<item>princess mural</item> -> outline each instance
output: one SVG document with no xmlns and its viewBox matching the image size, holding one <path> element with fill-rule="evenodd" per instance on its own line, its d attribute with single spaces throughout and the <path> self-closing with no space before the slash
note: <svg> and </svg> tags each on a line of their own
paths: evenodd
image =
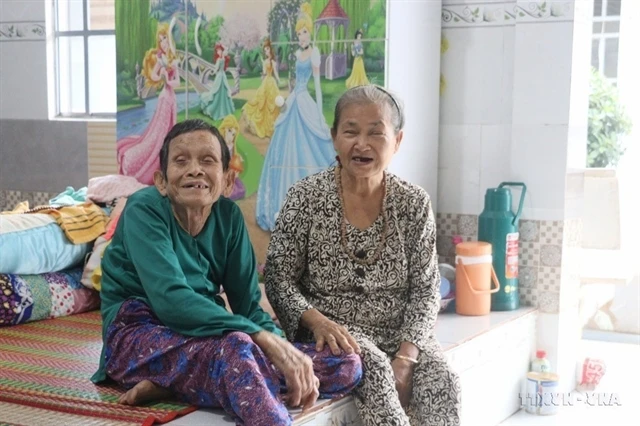
<svg viewBox="0 0 640 426">
<path fill-rule="evenodd" d="M 295 53 L 296 59 L 295 67 L 296 73 L 295 85 L 275 123 L 273 135 L 266 153 L 258 190 L 256 205 L 256 221 L 261 229 L 272 232 L 280 208 L 290 186 L 297 181 L 312 174 L 322 171 L 334 161 L 335 154 L 330 133 L 323 114 L 319 67 L 321 62 L 321 56 L 317 47 L 311 44 L 313 26 L 311 5 L 303 2 L 296 26 L 299 48 Z M 315 102 L 308 91 L 307 86 L 312 75 L 314 80 Z"/>
<path fill-rule="evenodd" d="M 225 141 L 230 153 L 229 173 L 233 173 L 233 188 L 227 197 L 235 201 L 244 198 L 246 190 L 244 185 L 240 179 L 239 175 L 244 171 L 243 160 L 236 148 L 236 141 L 240 128 L 238 121 L 234 115 L 227 115 L 222 121 L 219 127 L 219 130 Z"/>
<path fill-rule="evenodd" d="M 274 131 L 274 123 L 280 112 L 280 108 L 276 104 L 276 98 L 279 94 L 279 87 L 280 82 L 279 78 L 276 58 L 272 46 L 271 41 L 268 39 L 263 42 L 263 51 L 265 56 L 262 65 L 262 81 L 256 92 L 255 96 L 246 103 L 243 108 L 243 113 L 251 132 L 260 138 L 271 137 Z"/>
<path fill-rule="evenodd" d="M 226 73 L 230 58 L 225 54 L 225 48 L 221 43 L 217 43 L 214 48 L 213 65 L 214 63 L 214 79 L 209 91 L 201 94 L 200 100 L 203 113 L 215 120 L 219 120 L 228 115 L 233 113 L 235 109 L 231 95 L 231 90 L 228 84 Z"/>
<path fill-rule="evenodd" d="M 152 185 L 154 172 L 159 169 L 159 154 L 165 136 L 177 121 L 177 114 L 176 97 L 174 89 L 180 85 L 180 79 L 177 68 L 177 61 L 169 24 L 163 23 L 158 24 L 156 35 L 156 47 L 148 50 L 144 58 L 142 72 L 146 86 L 161 90 L 158 97 L 157 106 L 152 118 L 142 135 L 137 135 L 125 137 L 117 141 L 116 148 L 120 174 L 134 177 L 143 184 Z"/>
<path fill-rule="evenodd" d="M 351 48 L 352 56 L 354 57 L 352 69 L 350 77 L 346 81 L 346 87 L 349 89 L 357 86 L 369 84 L 364 65 L 364 49 L 361 40 L 364 32 L 360 29 L 355 32 L 355 40 Z"/>
</svg>

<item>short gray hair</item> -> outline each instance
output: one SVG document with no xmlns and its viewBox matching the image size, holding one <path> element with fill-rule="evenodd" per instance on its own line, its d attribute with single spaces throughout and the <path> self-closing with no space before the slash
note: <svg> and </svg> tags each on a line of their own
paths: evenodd
<svg viewBox="0 0 640 426">
<path fill-rule="evenodd" d="M 355 87 L 348 90 L 340 97 L 336 105 L 334 115 L 334 120 L 332 128 L 333 133 L 337 132 L 342 112 L 349 106 L 353 104 L 364 104 L 371 103 L 379 105 L 386 105 L 390 112 L 392 124 L 396 133 L 403 129 L 405 120 L 403 102 L 389 91 L 377 85 L 370 84 Z"/>
</svg>

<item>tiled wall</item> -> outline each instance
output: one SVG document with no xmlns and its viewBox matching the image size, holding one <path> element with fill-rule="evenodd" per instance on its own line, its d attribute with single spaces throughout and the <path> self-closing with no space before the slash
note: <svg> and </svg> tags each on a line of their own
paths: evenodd
<svg viewBox="0 0 640 426">
<path fill-rule="evenodd" d="M 520 238 L 519 279 L 520 299 L 522 305 L 539 307 L 542 312 L 558 313 L 560 289 L 562 274 L 563 236 L 565 232 L 565 221 L 551 221 L 521 220 L 519 226 Z M 453 240 L 453 236 L 460 236 L 463 241 L 477 241 L 478 227 L 478 215 L 471 215 L 444 213 L 438 213 L 436 217 L 437 225 L 437 248 L 441 262 L 454 265 L 455 257 L 455 247 Z M 571 221 L 572 226 L 570 232 L 577 234 L 577 221 Z"/>
<path fill-rule="evenodd" d="M 29 201 L 29 206 L 31 207 L 48 204 L 49 201 L 60 193 L 38 192 L 34 192 L 10 190 L 0 190 L 0 211 L 12 210 L 19 202 L 25 201 Z M 60 192 L 65 189 L 63 187 Z"/>
<path fill-rule="evenodd" d="M 437 211 L 476 215 L 482 208 L 484 191 L 504 181 L 520 181 L 526 183 L 528 190 L 523 218 L 538 220 L 563 220 L 564 189 L 560 182 L 564 181 L 567 165 L 567 145 L 572 135 L 581 140 L 584 147 L 586 138 L 586 113 L 582 113 L 581 123 L 575 123 L 569 115 L 571 94 L 587 92 L 571 89 L 575 81 L 572 64 L 575 53 L 573 47 L 575 2 L 567 0 L 549 2 L 516 0 L 444 0 L 442 11 L 442 33 L 448 47 L 441 57 L 441 71 L 447 84 L 441 95 L 438 169 Z M 591 43 L 587 40 L 583 50 L 586 54 Z M 583 108 L 576 107 L 576 111 L 586 111 L 586 97 Z"/>
<path fill-rule="evenodd" d="M 0 190 L 39 191 L 61 193 L 68 185 L 77 189 L 87 185 L 88 181 L 87 156 L 87 126 L 86 122 L 70 121 L 44 120 L 0 119 Z M 0 100 L 5 98 L 0 94 Z"/>
<path fill-rule="evenodd" d="M 45 1 L 27 1 L 5 0 L 0 2 L 0 56 L 2 63 L 2 78 L 0 78 L 0 119 L 25 119 L 44 120 L 48 119 L 46 37 L 45 24 Z"/>
</svg>

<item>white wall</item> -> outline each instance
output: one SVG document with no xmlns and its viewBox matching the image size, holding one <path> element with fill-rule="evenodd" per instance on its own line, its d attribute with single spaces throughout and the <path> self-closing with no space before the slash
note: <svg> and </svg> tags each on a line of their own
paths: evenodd
<svg viewBox="0 0 640 426">
<path fill-rule="evenodd" d="M 0 105 L 0 119 L 48 119 L 47 96 L 46 45 L 44 36 L 30 39 L 22 38 L 14 38 L 8 39 L 4 36 L 0 41 Z M 44 0 L 1 0 L 0 5 L 0 26 L 13 25 L 18 28 L 28 28 L 29 24 L 38 23 L 44 25 L 45 17 Z"/>
<path fill-rule="evenodd" d="M 0 5 L 0 26 L 6 35 L 13 26 L 13 36 L 0 35 L 0 158 L 4 161 L 0 171 L 0 191 L 21 191 L 14 197 L 23 198 L 23 192 L 42 192 L 59 193 L 69 186 L 79 188 L 87 185 L 87 137 L 86 124 L 82 122 L 48 121 L 46 45 L 45 33 L 38 34 L 32 31 L 35 27 L 44 28 L 45 20 L 45 0 L 1 0 Z"/>
<path fill-rule="evenodd" d="M 567 153 L 570 129 L 578 139 L 586 128 L 586 107 L 581 124 L 576 127 L 570 121 L 570 104 L 573 95 L 586 102 L 585 91 L 572 93 L 572 77 L 574 25 L 573 18 L 574 2 L 568 0 L 545 2 L 546 6 L 540 9 L 542 2 L 521 1 L 469 0 L 445 0 L 443 4 L 443 36 L 449 41 L 449 50 L 442 55 L 441 69 L 447 84 L 441 99 L 438 192 L 439 212 L 477 215 L 482 211 L 485 191 L 503 181 L 520 181 L 528 185 L 523 218 L 539 220 L 562 220 L 564 216 L 564 181 L 567 168 Z M 514 204 L 520 194 L 514 191 Z"/>
<path fill-rule="evenodd" d="M 439 91 L 440 57 L 441 0 L 419 1 L 390 0 L 388 6 L 388 87 L 396 93 L 405 102 L 406 120 L 404 140 L 390 167 L 390 171 L 426 189 L 432 199 L 434 212 L 437 204 Z"/>
</svg>

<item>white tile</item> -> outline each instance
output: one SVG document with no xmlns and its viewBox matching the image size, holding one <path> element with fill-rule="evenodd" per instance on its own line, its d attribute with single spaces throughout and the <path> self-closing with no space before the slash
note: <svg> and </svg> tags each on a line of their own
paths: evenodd
<svg viewBox="0 0 640 426">
<path fill-rule="evenodd" d="M 183 426 L 208 425 L 214 426 L 235 425 L 235 422 L 222 410 L 198 409 L 197 411 L 178 418 L 166 424 L 172 426 Z"/>
<path fill-rule="evenodd" d="M 588 130 L 587 123 L 579 124 L 575 124 L 571 123 L 568 128 L 567 166 L 571 168 L 580 169 L 585 169 L 587 162 L 587 150 Z M 588 113 L 585 108 L 583 112 L 586 118 Z"/>
<path fill-rule="evenodd" d="M 479 172 L 475 172 L 475 176 L 466 178 L 470 173 L 460 168 L 438 169 L 438 212 L 450 212 L 464 214 L 479 214 L 481 211 Z"/>
<path fill-rule="evenodd" d="M 572 48 L 572 24 L 567 22 L 558 23 L 536 23 L 516 25 L 513 106 L 513 125 L 528 124 L 568 124 L 571 80 Z"/>
<path fill-rule="evenodd" d="M 404 102 L 406 115 L 403 144 L 390 169 L 406 179 L 426 189 L 433 199 L 437 201 L 437 165 L 440 75 L 440 29 L 441 11 L 439 2 L 394 2 L 388 4 L 388 71 L 386 75 L 388 87 L 394 91 Z M 416 48 L 420 49 L 420 54 L 416 55 Z"/>
<path fill-rule="evenodd" d="M 482 126 L 478 125 L 441 125 L 439 136 L 438 163 L 438 168 L 454 168 L 458 167 L 470 170 L 472 174 L 479 172 L 480 166 L 478 162 L 480 155 L 482 132 Z"/>
<path fill-rule="evenodd" d="M 0 42 L 0 75 L 0 119 L 48 119 L 46 46 L 44 40 L 40 41 L 20 42 Z"/>
<path fill-rule="evenodd" d="M 199 409 L 194 412 L 178 418 L 166 424 L 172 426 L 197 426 L 201 425 L 214 426 L 223 426 L 236 424 L 228 414 L 222 409 Z M 294 425 L 313 424 L 307 422 L 310 418 L 312 419 L 317 416 L 321 416 L 326 413 L 330 413 L 337 409 L 344 408 L 353 410 L 352 397 L 348 396 L 338 401 L 331 402 L 331 400 L 324 399 L 318 400 L 310 412 L 302 415 L 302 409 L 293 409 L 289 408 L 289 412 L 294 419 Z"/>
<path fill-rule="evenodd" d="M 513 103 L 514 77 L 515 60 L 517 53 L 515 50 L 516 26 L 503 27 L 504 42 L 503 40 L 503 73 L 501 94 L 502 98 L 501 105 L 502 109 L 501 113 L 502 119 L 499 123 L 506 124 L 511 124 L 513 116 Z"/>
<path fill-rule="evenodd" d="M 443 344 L 448 343 L 461 344 L 470 340 L 499 326 L 505 325 L 516 319 L 532 313 L 533 309 L 524 307 L 515 311 L 499 312 L 491 312 L 490 314 L 482 316 L 465 316 L 452 313 L 440 314 L 436 323 L 436 334 L 438 341 Z"/>
<path fill-rule="evenodd" d="M 530 217 L 531 210 L 563 212 L 564 207 L 567 145 L 567 137 L 568 127 L 564 125 L 545 126 L 541 125 L 514 125 L 512 131 L 511 154 L 511 175 L 513 180 L 526 183 L 527 189 L 524 206 L 523 217 L 540 220 L 547 219 L 540 217 Z M 514 197 L 514 209 L 516 207 L 517 197 Z"/>
<path fill-rule="evenodd" d="M 537 330 L 536 333 L 537 337 L 535 350 L 542 350 L 546 351 L 547 357 L 551 365 L 552 372 L 557 369 L 559 338 L 559 314 L 552 314 L 539 312 L 536 325 Z M 535 351 L 532 355 L 535 355 Z"/>
<path fill-rule="evenodd" d="M 504 122 L 504 114 L 503 101 L 510 95 L 503 93 L 503 83 L 504 65 L 503 61 L 504 49 L 504 27 L 444 29 L 442 33 L 449 40 L 449 50 L 441 55 L 441 71 L 447 83 L 446 88 L 440 99 L 440 124 L 498 124 Z"/>
<path fill-rule="evenodd" d="M 438 212 L 450 212 L 466 214 L 479 214 L 480 162 L 479 164 L 480 152 L 481 127 L 477 125 L 445 125 L 440 127 L 438 171 Z"/>
<path fill-rule="evenodd" d="M 480 201 L 483 202 L 484 194 L 488 188 L 495 188 L 502 182 L 511 180 L 511 176 L 510 159 L 512 130 L 510 125 L 486 125 L 482 127 L 481 135 L 480 172 Z"/>
<path fill-rule="evenodd" d="M 41 1 L 7 0 L 0 1 L 0 20 L 3 22 L 20 22 L 41 21 L 45 21 L 45 2 Z"/>
<path fill-rule="evenodd" d="M 518 12 L 517 17 L 518 23 L 526 22 L 563 21 L 571 21 L 573 18 L 573 4 L 575 0 L 556 0 L 540 2 L 534 2 L 530 0 L 517 0 L 517 8 L 514 10 Z"/>
</svg>

